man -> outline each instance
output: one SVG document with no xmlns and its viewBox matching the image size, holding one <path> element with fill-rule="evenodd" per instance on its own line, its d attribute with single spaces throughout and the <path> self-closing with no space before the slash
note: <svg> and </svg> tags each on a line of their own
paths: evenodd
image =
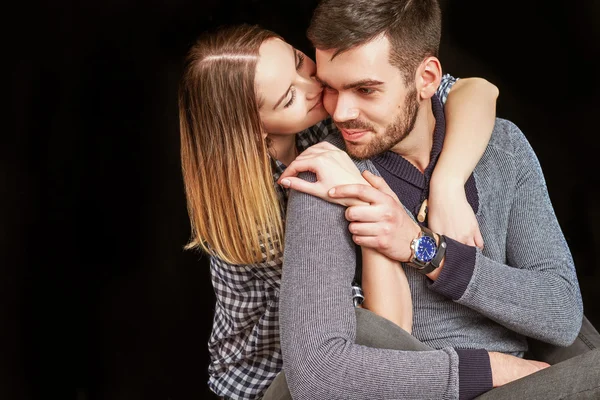
<svg viewBox="0 0 600 400">
<path fill-rule="evenodd" d="M 511 122 L 498 118 L 489 146 L 465 187 L 468 199 L 477 216 L 485 244 L 483 251 L 426 230 L 427 220 L 419 225 L 413 218 L 427 209 L 422 205 L 428 194 L 428 181 L 444 139 L 444 114 L 435 93 L 441 77 L 441 66 L 437 57 L 441 31 L 440 7 L 435 0 L 323 0 L 316 9 L 308 33 L 316 51 L 318 78 L 325 87 L 324 105 L 342 133 L 328 140 L 354 157 L 360 170 L 383 176 L 395 193 L 387 193 L 385 185 L 366 173 L 365 177 L 377 188 L 355 185 L 337 188 L 333 196 L 358 198 L 371 205 L 344 208 L 293 190 L 288 205 L 280 310 L 281 338 L 284 369 L 292 396 L 299 399 L 446 398 L 547 398 L 571 396 L 593 396 L 599 394 L 599 350 L 590 351 L 554 366 L 522 358 L 528 348 L 527 337 L 563 347 L 574 342 L 582 322 L 582 302 L 572 258 L 551 206 L 539 162 L 522 132 Z M 379 349 L 356 344 L 357 326 L 349 288 L 355 273 L 356 257 L 354 244 L 375 248 L 392 259 L 402 261 L 410 284 L 414 307 L 413 338 L 398 329 L 396 333 L 402 344 Z M 389 220 L 387 232 L 376 231 L 382 226 L 368 221 Z M 406 209 L 401 208 L 392 196 L 396 194 Z"/>
</svg>

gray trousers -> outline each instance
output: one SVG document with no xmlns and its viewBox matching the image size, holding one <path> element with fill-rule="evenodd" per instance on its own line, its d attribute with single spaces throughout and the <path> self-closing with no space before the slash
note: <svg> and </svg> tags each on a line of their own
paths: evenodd
<svg viewBox="0 0 600 400">
<path fill-rule="evenodd" d="M 481 400 L 514 399 L 600 399 L 600 335 L 584 316 L 582 327 L 576 341 L 570 347 L 560 347 L 533 340 L 529 341 L 530 349 L 526 357 L 551 364 L 552 366 L 498 388 L 493 389 L 476 398 Z M 393 323 L 365 309 L 356 308 L 357 328 L 356 343 L 370 347 L 403 350 L 423 351 L 433 350 Z M 280 372 L 264 395 L 263 400 L 291 400 L 284 373 Z"/>
</svg>

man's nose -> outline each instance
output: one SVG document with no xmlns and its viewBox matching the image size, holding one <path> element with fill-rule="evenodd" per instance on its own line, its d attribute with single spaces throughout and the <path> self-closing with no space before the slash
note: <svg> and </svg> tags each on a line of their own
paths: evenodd
<svg viewBox="0 0 600 400">
<path fill-rule="evenodd" d="M 337 101 L 334 112 L 332 116 L 335 121 L 342 122 L 356 119 L 359 113 L 354 103 L 347 96 L 339 95 L 337 97 Z"/>
</svg>

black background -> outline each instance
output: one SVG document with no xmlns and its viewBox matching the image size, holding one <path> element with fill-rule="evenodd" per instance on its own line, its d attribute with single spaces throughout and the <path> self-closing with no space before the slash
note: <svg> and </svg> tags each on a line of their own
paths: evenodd
<svg viewBox="0 0 600 400">
<path fill-rule="evenodd" d="M 214 302 L 206 260 L 197 254 L 182 251 L 189 233 L 180 169 L 176 91 L 185 52 L 199 33 L 225 23 L 254 22 L 276 31 L 307 54 L 314 54 L 304 34 L 316 1 L 175 1 L 167 3 L 113 1 L 85 4 L 62 2 L 45 5 L 21 2 L 3 16 L 13 27 L 5 34 L 4 61 L 11 66 L 11 75 L 4 75 L 11 97 L 7 115 L 8 127 L 2 134 L 1 173 L 2 275 L 0 279 L 0 399 L 194 399 L 211 397 L 207 388 L 207 344 Z M 465 1 L 443 2 L 445 14 L 441 59 L 444 71 L 459 77 L 483 76 L 500 87 L 497 114 L 518 123 L 538 154 L 557 215 L 575 259 L 587 317 L 600 327 L 598 252 L 600 246 L 597 163 L 597 115 L 600 104 L 596 62 L 600 48 L 600 6 L 595 2 L 555 2 L 553 8 L 533 1 Z"/>
</svg>

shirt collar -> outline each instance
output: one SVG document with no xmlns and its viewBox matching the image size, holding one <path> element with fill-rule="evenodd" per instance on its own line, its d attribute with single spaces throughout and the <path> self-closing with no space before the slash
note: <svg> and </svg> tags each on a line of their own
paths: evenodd
<svg viewBox="0 0 600 400">
<path fill-rule="evenodd" d="M 407 160 L 393 151 L 389 151 L 373 157 L 373 161 L 379 166 L 385 169 L 392 174 L 422 189 L 426 187 L 429 179 L 442 149 L 445 136 L 445 118 L 442 105 L 436 93 L 432 98 L 432 111 L 436 121 L 433 136 L 433 142 L 430 157 L 430 162 L 423 173 Z"/>
</svg>

